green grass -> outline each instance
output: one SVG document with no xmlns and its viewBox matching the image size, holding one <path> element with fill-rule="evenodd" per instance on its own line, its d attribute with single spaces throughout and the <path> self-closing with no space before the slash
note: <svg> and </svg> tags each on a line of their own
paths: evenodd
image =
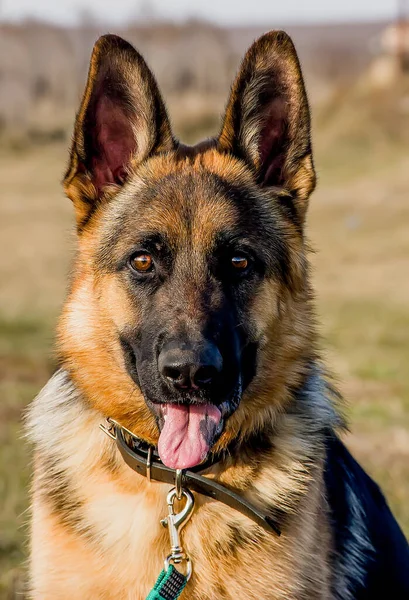
<svg viewBox="0 0 409 600">
<path fill-rule="evenodd" d="M 53 362 L 51 358 L 52 323 L 36 320 L 28 320 L 24 317 L 20 320 L 0 319 L 0 370 L 1 374 L 0 391 L 2 401 L 0 405 L 0 592 L 0 598 L 12 597 L 20 590 L 24 576 L 24 565 L 26 558 L 26 547 L 28 516 L 27 512 L 31 463 L 31 449 L 23 438 L 22 415 L 25 408 L 30 401 L 38 392 L 53 370 Z"/>
</svg>

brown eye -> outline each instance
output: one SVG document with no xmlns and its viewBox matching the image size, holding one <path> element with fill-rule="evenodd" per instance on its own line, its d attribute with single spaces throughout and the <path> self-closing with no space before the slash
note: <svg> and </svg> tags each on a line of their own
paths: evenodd
<svg viewBox="0 0 409 600">
<path fill-rule="evenodd" d="M 140 253 L 135 255 L 131 258 L 130 263 L 133 269 L 139 272 L 146 272 L 150 271 L 153 265 L 153 260 L 151 255 L 147 253 Z"/>
<path fill-rule="evenodd" d="M 240 270 L 244 270 L 247 268 L 248 264 L 248 260 L 246 257 L 242 256 L 238 255 L 240 256 L 235 256 L 231 258 L 232 265 L 235 269 Z"/>
</svg>

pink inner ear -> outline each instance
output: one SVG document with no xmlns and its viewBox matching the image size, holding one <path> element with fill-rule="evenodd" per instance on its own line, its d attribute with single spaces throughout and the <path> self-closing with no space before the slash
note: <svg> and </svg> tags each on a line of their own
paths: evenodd
<svg viewBox="0 0 409 600">
<path fill-rule="evenodd" d="M 265 185 L 278 185 L 282 182 L 281 178 L 283 165 L 285 158 L 285 149 L 284 145 L 286 122 L 286 102 L 281 98 L 277 98 L 267 106 L 262 120 L 263 124 L 261 130 L 259 140 L 259 153 L 261 164 L 262 180 Z"/>
<path fill-rule="evenodd" d="M 121 107 L 108 97 L 104 96 L 99 100 L 96 112 L 96 140 L 99 151 L 99 155 L 93 159 L 94 184 L 98 190 L 109 184 L 118 183 L 123 183 L 126 177 L 126 170 L 132 156 L 136 150 L 136 142 L 129 117 L 125 113 Z"/>
</svg>

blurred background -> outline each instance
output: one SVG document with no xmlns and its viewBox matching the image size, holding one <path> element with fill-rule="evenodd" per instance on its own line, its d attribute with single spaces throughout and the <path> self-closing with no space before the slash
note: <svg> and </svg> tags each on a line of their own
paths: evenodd
<svg viewBox="0 0 409 600">
<path fill-rule="evenodd" d="M 73 120 L 83 86 L 92 45 L 99 35 L 108 31 L 123 35 L 143 53 L 154 71 L 165 96 L 177 134 L 187 143 L 216 132 L 232 78 L 247 46 L 267 29 L 284 28 L 292 35 L 301 58 L 313 112 L 313 135 L 319 186 L 311 201 L 308 234 L 316 253 L 312 256 L 325 355 L 345 397 L 351 430 L 346 442 L 371 475 L 381 484 L 405 532 L 409 536 L 409 268 L 409 0 L 343 0 L 339 2 L 288 0 L 282 3 L 259 0 L 243 1 L 189 0 L 58 0 L 0 0 L 0 393 L 0 599 L 24 597 L 28 491 L 31 454 L 22 438 L 21 412 L 53 372 L 53 331 L 64 294 L 75 238 L 70 200 L 63 198 L 60 181 L 64 171 Z"/>
</svg>

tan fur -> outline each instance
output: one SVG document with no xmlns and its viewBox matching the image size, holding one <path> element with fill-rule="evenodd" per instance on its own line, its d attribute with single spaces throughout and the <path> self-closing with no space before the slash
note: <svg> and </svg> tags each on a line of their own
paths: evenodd
<svg viewBox="0 0 409 600">
<path fill-rule="evenodd" d="M 36 467 L 34 483 L 31 563 L 33 598 L 47 600 L 52 598 L 65 599 L 102 598 L 143 600 L 148 593 L 160 570 L 169 547 L 168 535 L 159 522 L 166 514 L 166 496 L 169 486 L 156 483 L 149 484 L 146 479 L 131 471 L 117 454 L 113 442 L 98 430 L 100 415 L 91 408 L 76 416 L 75 407 L 66 414 L 67 424 L 53 444 L 59 465 L 74 476 L 73 494 L 82 501 L 84 521 L 70 527 L 53 511 L 41 492 L 42 480 L 47 474 L 39 455 Z M 330 541 L 326 526 L 326 508 L 323 504 L 319 470 L 308 472 L 302 464 L 307 454 L 316 455 L 318 449 L 306 438 L 299 417 L 279 416 L 274 452 L 256 465 L 232 465 L 228 460 L 219 474 L 217 465 L 212 472 L 224 484 L 242 490 L 243 495 L 259 506 L 272 503 L 275 507 L 297 511 L 297 518 L 280 538 L 264 532 L 245 517 L 217 502 L 197 495 L 195 512 L 184 533 L 183 543 L 194 564 L 195 573 L 184 594 L 193 600 L 235 599 L 239 598 L 298 599 L 329 598 L 329 572 L 326 563 L 326 554 Z M 234 538 L 234 530 L 249 533 L 250 543 Z M 289 500 L 295 494 L 299 496 L 295 507 L 288 506 Z M 81 529 L 85 521 L 90 531 Z M 107 469 L 107 459 L 111 462 L 111 470 Z"/>
<path fill-rule="evenodd" d="M 140 308 L 117 272 L 103 272 L 99 267 L 101 253 L 116 260 L 129 245 L 126 235 L 113 245 L 106 244 L 113 227 L 131 216 L 135 225 L 130 235 L 137 236 L 140 220 L 145 230 L 163 230 L 172 246 L 179 250 L 177 261 L 189 266 L 189 276 L 180 279 L 177 296 L 162 299 L 161 312 L 165 317 L 170 304 L 178 309 L 181 320 L 199 321 L 206 308 L 199 293 L 205 275 L 204 260 L 219 230 L 237 225 L 238 211 L 212 180 L 218 178 L 269 205 L 291 195 L 301 224 L 304 220 L 307 200 L 316 183 L 309 138 L 308 106 L 295 51 L 289 38 L 280 32 L 266 35 L 248 52 L 232 92 L 218 142 L 190 150 L 175 143 L 162 101 L 157 99 L 157 87 L 142 58 L 116 39 L 104 38 L 95 47 L 83 101 L 78 115 L 65 189 L 75 206 L 79 237 L 71 283 L 58 328 L 58 349 L 64 373 L 56 375 L 31 408 L 29 428 L 36 447 L 32 510 L 31 588 L 33 600 L 128 599 L 143 600 L 155 582 L 170 544 L 160 521 L 166 514 L 166 496 L 169 486 L 152 483 L 130 470 L 122 461 L 113 442 L 97 428 L 109 415 L 153 445 L 158 442 L 158 429 L 140 391 L 126 371 L 117 331 L 139 325 L 142 319 Z M 328 558 L 332 545 L 323 490 L 323 428 L 335 424 L 330 399 L 323 408 L 294 404 L 293 391 L 301 387 L 307 375 L 307 366 L 317 359 L 315 326 L 307 264 L 308 249 L 298 223 L 284 217 L 276 207 L 277 221 L 287 246 L 289 269 L 287 284 L 273 276 L 261 284 L 250 308 L 256 337 L 261 342 L 257 373 L 212 451 L 228 448 L 232 439 L 244 444 L 239 457 L 228 457 L 206 474 L 237 490 L 257 506 L 273 509 L 284 518 L 282 537 L 267 533 L 249 519 L 219 503 L 197 495 L 195 513 L 184 531 L 183 543 L 194 564 L 194 574 L 182 597 L 192 600 L 329 600 L 331 576 Z M 133 155 L 128 156 L 126 185 L 109 184 L 99 189 L 86 151 L 85 134 L 87 111 L 105 72 L 110 50 L 114 55 L 113 67 L 126 84 L 134 143 Z M 284 183 L 265 192 L 259 185 L 260 158 L 256 145 L 262 126 L 251 113 L 259 90 L 252 78 L 244 92 L 242 83 L 252 69 L 279 76 L 290 108 L 288 152 L 284 159 Z M 258 453 L 246 449 L 246 441 L 265 430 L 273 441 L 270 450 Z M 234 112 L 239 111 L 246 124 L 238 133 L 235 129 Z M 161 115 L 152 130 L 154 99 Z M 233 154 L 237 144 L 249 162 Z M 159 183 L 162 197 L 153 193 Z"/>
</svg>

